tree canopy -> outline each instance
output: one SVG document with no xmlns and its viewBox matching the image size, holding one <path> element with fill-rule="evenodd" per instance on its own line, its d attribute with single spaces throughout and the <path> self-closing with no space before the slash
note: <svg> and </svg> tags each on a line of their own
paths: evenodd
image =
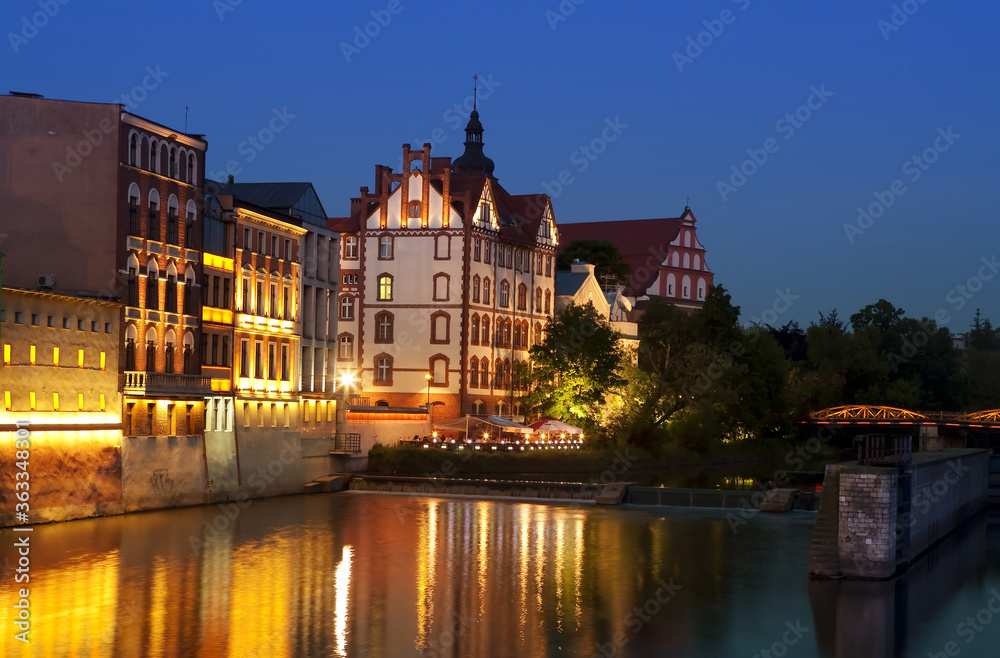
<svg viewBox="0 0 1000 658">
<path fill-rule="evenodd" d="M 575 259 L 595 265 L 595 275 L 600 283 L 604 277 L 614 277 L 619 284 L 626 285 L 632 273 L 632 269 L 623 259 L 617 247 L 611 242 L 600 240 L 574 240 L 563 248 L 557 257 L 557 269 L 568 270 Z"/>
</svg>

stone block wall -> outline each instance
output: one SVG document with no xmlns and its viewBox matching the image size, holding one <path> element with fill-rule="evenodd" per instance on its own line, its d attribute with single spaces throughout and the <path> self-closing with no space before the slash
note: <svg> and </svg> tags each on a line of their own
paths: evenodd
<svg viewBox="0 0 1000 658">
<path fill-rule="evenodd" d="M 896 567 L 896 545 L 897 469 L 859 466 L 842 470 L 840 475 L 838 551 L 842 570 L 846 577 L 863 578 L 884 578 L 892 576 Z"/>
</svg>

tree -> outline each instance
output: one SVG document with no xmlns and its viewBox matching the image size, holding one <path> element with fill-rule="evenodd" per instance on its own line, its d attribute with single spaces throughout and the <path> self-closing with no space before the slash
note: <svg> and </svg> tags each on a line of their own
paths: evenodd
<svg viewBox="0 0 1000 658">
<path fill-rule="evenodd" d="M 532 375 L 536 383 L 534 389 L 525 396 L 524 400 L 534 412 L 559 418 L 592 420 L 599 414 L 606 392 L 625 383 L 619 373 L 624 355 L 619 343 L 620 335 L 589 303 L 584 306 L 573 304 L 557 312 L 547 327 L 543 341 L 531 348 L 530 353 L 534 366 Z"/>
<path fill-rule="evenodd" d="M 613 243 L 602 240 L 574 240 L 561 250 L 557 258 L 557 269 L 568 270 L 575 259 L 595 265 L 595 275 L 599 282 L 603 281 L 602 277 L 613 277 L 620 285 L 627 285 L 632 272 L 632 268 L 623 259 L 617 247 Z"/>
<path fill-rule="evenodd" d="M 794 362 L 803 361 L 806 359 L 807 350 L 806 335 L 799 325 L 796 321 L 791 321 L 783 326 L 779 329 L 767 325 L 766 327 L 773 337 L 781 347 L 785 354 L 786 358 Z"/>
<path fill-rule="evenodd" d="M 998 333 L 993 328 L 989 318 L 982 318 L 981 313 L 979 308 L 977 308 L 973 324 L 969 333 L 968 347 L 978 350 L 983 351 L 995 350 L 1000 348 L 1000 340 L 998 340 Z"/>
<path fill-rule="evenodd" d="M 904 314 L 904 310 L 895 308 L 892 304 L 884 299 L 879 299 L 876 303 L 867 305 L 857 313 L 851 316 L 850 321 L 853 331 L 857 333 L 867 326 L 875 326 L 884 334 L 898 323 Z"/>
</svg>

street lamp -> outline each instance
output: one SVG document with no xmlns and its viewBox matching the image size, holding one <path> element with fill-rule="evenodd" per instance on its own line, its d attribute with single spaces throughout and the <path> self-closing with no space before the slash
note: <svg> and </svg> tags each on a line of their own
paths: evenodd
<svg viewBox="0 0 1000 658">
<path fill-rule="evenodd" d="M 429 389 L 432 377 L 430 373 L 425 374 L 425 379 L 427 383 L 427 399 L 426 404 L 429 409 L 429 405 L 430 407 Z"/>
</svg>

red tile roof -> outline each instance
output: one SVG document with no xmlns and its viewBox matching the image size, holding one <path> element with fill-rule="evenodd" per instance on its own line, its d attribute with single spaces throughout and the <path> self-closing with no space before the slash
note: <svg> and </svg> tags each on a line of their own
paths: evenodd
<svg viewBox="0 0 1000 658">
<path fill-rule="evenodd" d="M 661 218 L 655 219 L 594 222 L 586 223 L 565 223 L 558 226 L 560 249 L 566 248 L 573 240 L 602 240 L 610 242 L 617 247 L 624 261 L 632 267 L 633 273 L 627 293 L 633 295 L 641 295 L 658 274 L 658 265 L 665 259 L 669 244 L 677 237 L 682 218 Z"/>
</svg>

